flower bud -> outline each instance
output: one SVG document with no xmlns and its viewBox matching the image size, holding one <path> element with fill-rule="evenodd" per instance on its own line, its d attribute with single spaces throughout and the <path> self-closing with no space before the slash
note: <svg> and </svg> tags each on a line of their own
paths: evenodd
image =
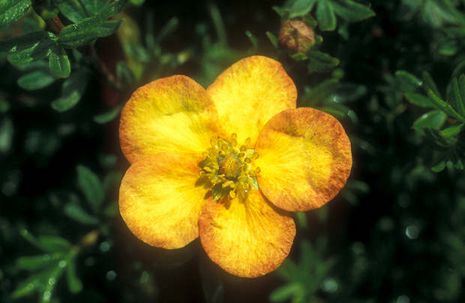
<svg viewBox="0 0 465 303">
<path fill-rule="evenodd" d="M 282 46 L 286 48 L 295 52 L 300 52 L 304 53 L 308 51 L 315 43 L 315 35 L 313 29 L 303 21 L 299 20 L 288 20 L 282 23 L 279 35 L 279 41 Z"/>
</svg>

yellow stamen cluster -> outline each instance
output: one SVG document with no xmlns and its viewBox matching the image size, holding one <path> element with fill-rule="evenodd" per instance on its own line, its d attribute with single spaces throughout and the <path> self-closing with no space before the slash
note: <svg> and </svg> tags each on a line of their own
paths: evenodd
<svg viewBox="0 0 465 303">
<path fill-rule="evenodd" d="M 217 201 L 238 197 L 242 201 L 246 200 L 249 191 L 253 188 L 258 188 L 256 177 L 257 169 L 253 167 L 253 162 L 258 156 L 254 149 L 248 147 L 248 141 L 244 145 L 238 146 L 237 141 L 237 137 L 234 133 L 229 140 L 218 137 L 211 139 L 211 148 L 208 149 L 205 155 L 205 159 L 199 163 L 201 170 L 199 181 L 207 187 L 212 198 Z"/>
</svg>

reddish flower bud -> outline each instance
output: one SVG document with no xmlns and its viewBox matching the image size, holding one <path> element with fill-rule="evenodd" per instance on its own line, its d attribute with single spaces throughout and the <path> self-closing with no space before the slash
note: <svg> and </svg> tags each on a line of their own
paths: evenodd
<svg viewBox="0 0 465 303">
<path fill-rule="evenodd" d="M 282 46 L 286 48 L 295 52 L 301 52 L 306 53 L 315 43 L 315 35 L 313 29 L 303 21 L 299 20 L 288 20 L 282 23 L 279 35 L 279 41 Z"/>
</svg>

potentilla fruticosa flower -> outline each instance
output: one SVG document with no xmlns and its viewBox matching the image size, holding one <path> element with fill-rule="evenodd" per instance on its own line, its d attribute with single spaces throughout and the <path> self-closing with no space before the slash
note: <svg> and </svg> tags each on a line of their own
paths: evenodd
<svg viewBox="0 0 465 303">
<path fill-rule="evenodd" d="M 279 266 L 289 253 L 296 233 L 296 227 L 290 212 L 315 209 L 332 200 L 344 185 L 350 173 L 352 162 L 350 142 L 341 124 L 329 114 L 310 108 L 296 108 L 297 91 L 293 82 L 279 62 L 263 56 L 252 56 L 239 61 L 227 69 L 206 89 L 188 77 L 180 75 L 159 79 L 141 87 L 134 92 L 122 111 L 120 129 L 120 140 L 123 153 L 131 164 L 121 183 L 119 198 L 120 213 L 129 228 L 136 237 L 153 246 L 168 249 L 182 248 L 198 237 L 208 256 L 228 273 L 243 277 L 256 277 L 271 272 Z"/>
</svg>

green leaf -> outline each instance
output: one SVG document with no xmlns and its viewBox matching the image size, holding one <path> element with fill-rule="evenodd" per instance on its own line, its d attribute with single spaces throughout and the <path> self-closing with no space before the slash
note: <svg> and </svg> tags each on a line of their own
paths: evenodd
<svg viewBox="0 0 465 303">
<path fill-rule="evenodd" d="M 301 212 L 297 212 L 295 213 L 296 221 L 299 227 L 303 228 L 307 228 L 308 226 L 308 220 L 306 214 L 307 213 Z"/>
<path fill-rule="evenodd" d="M 343 19 L 349 22 L 358 22 L 369 18 L 375 16 L 375 13 L 368 7 L 351 0 L 338 0 L 332 2 L 333 4 L 335 13 Z"/>
<path fill-rule="evenodd" d="M 338 59 L 331 56 L 325 53 L 319 51 L 313 50 L 311 50 L 308 54 L 308 69 L 310 73 L 317 72 L 325 72 L 330 70 L 339 65 L 340 61 Z"/>
<path fill-rule="evenodd" d="M 258 41 L 254 34 L 248 30 L 245 33 L 245 34 L 248 38 L 251 43 L 253 51 L 254 49 L 255 51 L 258 47 Z"/>
<path fill-rule="evenodd" d="M 446 161 L 441 161 L 439 162 L 432 167 L 431 168 L 432 171 L 436 173 L 438 173 L 444 170 L 446 166 Z"/>
<path fill-rule="evenodd" d="M 32 0 L 0 0 L 0 27 L 4 26 L 13 22 L 17 20 L 27 13 L 32 4 Z"/>
<path fill-rule="evenodd" d="M 304 290 L 300 284 L 296 283 L 290 283 L 273 291 L 270 296 L 270 300 L 273 302 L 283 302 L 295 296 L 300 297 L 298 298 L 303 297 L 304 291 Z"/>
<path fill-rule="evenodd" d="M 52 48 L 51 52 L 49 55 L 49 68 L 51 73 L 57 78 L 68 78 L 71 72 L 71 67 L 69 59 L 65 51 L 62 47 L 57 46 L 53 48 Z"/>
<path fill-rule="evenodd" d="M 459 79 L 455 78 L 452 79 L 449 86 L 450 98 L 452 105 L 457 112 L 461 115 L 465 117 L 465 75 L 461 75 Z"/>
<path fill-rule="evenodd" d="M 87 225 L 94 225 L 98 224 L 98 219 L 95 217 L 87 213 L 78 203 L 72 202 L 68 202 L 65 206 L 64 211 L 65 215 L 78 222 Z"/>
<path fill-rule="evenodd" d="M 63 260 L 62 261 L 58 263 L 56 267 L 52 270 L 46 278 L 44 284 L 45 286 L 40 297 L 40 303 L 50 303 L 52 298 L 53 292 L 58 281 L 63 272 L 63 271 L 67 264 L 68 263 Z"/>
<path fill-rule="evenodd" d="M 97 212 L 99 208 L 102 204 L 104 200 L 103 184 L 96 174 L 86 167 L 81 165 L 77 166 L 78 180 L 78 185 L 80 189 L 83 193 L 86 199 L 95 212 Z"/>
<path fill-rule="evenodd" d="M 119 114 L 121 110 L 121 106 L 117 106 L 108 111 L 99 115 L 94 116 L 93 121 L 99 124 L 104 124 L 109 122 L 115 119 Z"/>
<path fill-rule="evenodd" d="M 441 95 L 434 81 L 431 76 L 428 72 L 424 71 L 422 74 L 423 83 L 423 87 L 427 93 L 429 89 L 430 90 L 436 95 L 436 96 L 441 97 Z"/>
<path fill-rule="evenodd" d="M 14 298 L 20 298 L 31 294 L 35 291 L 38 290 L 43 287 L 43 279 L 45 278 L 46 274 L 47 273 L 39 273 L 41 274 L 36 274 L 31 276 L 27 279 L 19 284 L 16 288 L 12 294 L 13 299 Z"/>
<path fill-rule="evenodd" d="M 453 138 L 459 135 L 462 130 L 463 130 L 464 126 L 464 124 L 457 124 L 459 125 L 454 125 L 441 130 L 441 135 L 447 138 Z"/>
<path fill-rule="evenodd" d="M 311 105 L 315 105 L 322 104 L 335 92 L 339 84 L 339 80 L 332 78 L 322 82 L 315 86 L 305 91 L 303 98 L 310 101 Z"/>
<path fill-rule="evenodd" d="M 54 236 L 41 236 L 37 238 L 32 235 L 28 230 L 24 228 L 20 230 L 20 235 L 30 243 L 39 249 L 46 252 L 53 253 L 65 251 L 69 249 L 71 245 L 68 241 L 60 237 Z"/>
<path fill-rule="evenodd" d="M 53 101 L 51 105 L 53 109 L 57 111 L 62 112 L 66 111 L 72 108 L 79 102 L 81 98 L 84 93 L 87 86 L 87 70 L 82 68 L 75 72 L 63 83 L 61 96 L 58 100 Z"/>
<path fill-rule="evenodd" d="M 44 268 L 52 265 L 58 261 L 62 256 L 55 254 L 56 255 L 46 254 L 45 255 L 33 256 L 26 256 L 18 258 L 15 265 L 18 269 L 31 271 L 32 270 L 36 270 Z"/>
<path fill-rule="evenodd" d="M 400 70 L 395 73 L 396 79 L 399 82 L 401 90 L 405 92 L 413 92 L 423 84 L 423 82 L 409 72 L 402 70 Z"/>
<path fill-rule="evenodd" d="M 91 17 L 93 18 L 88 18 L 76 24 L 65 26 L 58 36 L 60 42 L 64 47 L 69 48 L 75 48 L 86 44 L 98 38 L 109 36 L 115 32 L 119 26 L 122 21 L 114 20 L 103 21 L 95 17 Z"/>
<path fill-rule="evenodd" d="M 79 293 L 82 289 L 82 283 L 78 277 L 77 278 L 76 269 L 76 261 L 75 257 L 71 256 L 68 260 L 68 262 L 66 270 L 66 276 L 68 288 L 69 289 L 71 293 Z"/>
<path fill-rule="evenodd" d="M 140 6 L 144 4 L 145 0 L 129 0 L 129 3 L 132 5 L 136 6 Z"/>
<path fill-rule="evenodd" d="M 26 90 L 37 90 L 48 86 L 54 82 L 55 78 L 45 71 L 41 70 L 37 70 L 37 71 L 32 72 L 22 76 L 18 79 L 18 85 L 22 88 Z"/>
<path fill-rule="evenodd" d="M 447 115 L 442 111 L 438 110 L 434 110 L 426 113 L 421 116 L 413 122 L 413 127 L 418 130 L 426 128 L 439 129 L 442 127 L 445 122 L 447 118 Z"/>
<path fill-rule="evenodd" d="M 404 94 L 408 102 L 419 107 L 426 108 L 433 108 L 435 107 L 431 99 L 421 94 L 409 92 L 407 92 Z"/>
<path fill-rule="evenodd" d="M 161 29 L 156 37 L 157 41 L 160 42 L 174 32 L 175 32 L 178 27 L 179 23 L 179 19 L 176 17 L 172 17 Z"/>
<path fill-rule="evenodd" d="M 6 118 L 2 120 L 4 121 L 0 121 L 0 153 L 4 153 L 8 152 L 11 148 L 12 146 L 14 130 L 13 123 L 10 119 Z"/>
<path fill-rule="evenodd" d="M 105 3 L 101 3 L 104 1 L 86 0 L 82 0 L 78 1 L 74 0 L 64 0 L 59 3 L 58 7 L 61 13 L 67 18 L 74 23 L 78 23 L 83 20 L 87 18 L 97 16 L 101 20 L 103 20 L 118 13 L 123 9 L 125 2 L 121 0 L 111 1 L 105 1 Z"/>
<path fill-rule="evenodd" d="M 122 81 L 124 83 L 128 85 L 130 85 L 134 83 L 135 82 L 135 78 L 134 74 L 125 62 L 118 62 L 116 69 L 116 74 L 118 79 Z"/>
<path fill-rule="evenodd" d="M 60 1 L 58 4 L 58 8 L 63 15 L 68 19 L 74 23 L 78 23 L 79 21 L 88 17 L 89 17 L 92 12 L 88 11 L 84 3 L 85 1 L 67 0 L 63 0 L 65 1 Z"/>
<path fill-rule="evenodd" d="M 10 45 L 9 53 L 7 57 L 8 61 L 12 64 L 19 65 L 24 65 L 36 61 L 45 57 L 49 54 L 54 43 L 55 36 L 51 33 L 43 32 L 38 32 L 26 35 L 18 39 L 13 40 Z"/>
<path fill-rule="evenodd" d="M 428 95 L 431 99 L 436 107 L 437 108 L 441 110 L 450 116 L 462 122 L 465 122 L 465 118 L 463 117 L 454 110 L 447 102 L 443 100 L 435 94 L 432 90 L 428 90 Z"/>
<path fill-rule="evenodd" d="M 326 0 L 324 1 L 319 1 L 317 6 L 316 13 L 316 17 L 319 24 L 320 29 L 323 31 L 333 31 L 336 27 L 336 19 L 331 2 Z"/>
<path fill-rule="evenodd" d="M 279 45 L 278 39 L 274 34 L 268 31 L 267 30 L 266 35 L 267 37 L 271 43 L 275 48 L 278 48 L 278 43 Z"/>
<path fill-rule="evenodd" d="M 289 18 L 291 18 L 302 17 L 306 15 L 310 12 L 317 1 L 318 0 L 296 0 L 291 2 L 287 9 L 289 13 Z"/>
<path fill-rule="evenodd" d="M 40 244 L 42 248 L 49 252 L 65 252 L 67 251 L 71 248 L 71 244 L 65 239 L 61 237 L 57 236 L 41 236 L 37 237 L 38 244 Z"/>
</svg>

